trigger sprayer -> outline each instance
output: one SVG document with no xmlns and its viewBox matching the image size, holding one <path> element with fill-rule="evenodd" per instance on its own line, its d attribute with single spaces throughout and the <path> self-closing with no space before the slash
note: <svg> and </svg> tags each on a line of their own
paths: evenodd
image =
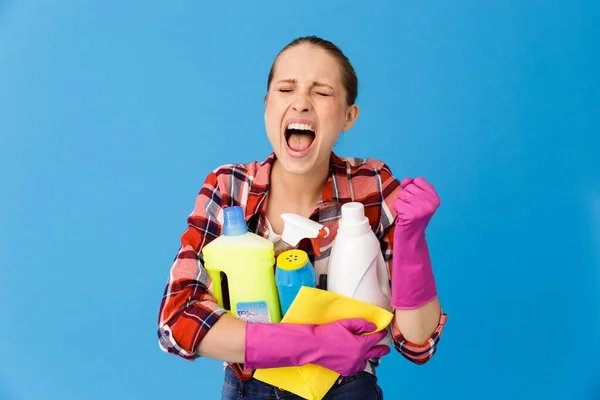
<svg viewBox="0 0 600 400">
<path fill-rule="evenodd" d="M 329 229 L 321 224 L 309 219 L 296 214 L 288 213 L 283 213 L 281 216 L 284 222 L 284 227 L 281 239 L 287 244 L 291 246 L 296 247 L 302 239 L 309 238 L 313 246 L 313 250 L 317 256 L 320 256 L 320 252 L 319 247 L 315 240 L 318 238 L 326 238 L 329 234 Z"/>
</svg>

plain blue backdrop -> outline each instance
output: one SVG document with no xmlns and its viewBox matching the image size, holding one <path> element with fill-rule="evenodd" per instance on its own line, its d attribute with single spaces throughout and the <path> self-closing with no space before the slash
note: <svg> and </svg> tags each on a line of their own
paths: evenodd
<svg viewBox="0 0 600 400">
<path fill-rule="evenodd" d="M 207 173 L 220 164 L 265 159 L 270 151 L 263 124 L 263 100 L 268 70 L 278 50 L 298 35 L 318 34 L 342 46 L 359 74 L 361 114 L 355 128 L 343 136 L 335 150 L 339 155 L 378 157 L 387 162 L 398 177 L 423 175 L 435 185 L 443 202 L 428 231 L 440 296 L 449 320 L 439 351 L 427 366 L 415 366 L 392 352 L 380 368 L 381 384 L 388 399 L 600 399 L 600 273 L 600 142 L 599 135 L 600 7 L 595 1 L 499 1 L 360 2 L 335 1 L 210 3 L 139 1 L 0 1 L 0 399 L 218 399 L 222 378 L 221 362 L 203 359 L 192 363 L 160 351 L 156 334 L 158 309 L 172 261 L 196 195 Z"/>
</svg>

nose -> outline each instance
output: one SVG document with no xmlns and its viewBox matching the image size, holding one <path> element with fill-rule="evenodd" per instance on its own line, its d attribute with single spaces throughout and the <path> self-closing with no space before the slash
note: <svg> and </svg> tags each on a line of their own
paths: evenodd
<svg viewBox="0 0 600 400">
<path fill-rule="evenodd" d="M 308 96 L 302 93 L 297 93 L 299 94 L 296 94 L 293 100 L 292 105 L 293 110 L 300 113 L 305 113 L 309 111 L 310 111 L 311 105 Z"/>
</svg>

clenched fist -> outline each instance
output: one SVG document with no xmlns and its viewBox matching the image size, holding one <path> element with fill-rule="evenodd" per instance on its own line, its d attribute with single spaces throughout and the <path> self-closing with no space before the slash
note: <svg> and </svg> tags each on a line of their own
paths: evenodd
<svg viewBox="0 0 600 400">
<path fill-rule="evenodd" d="M 407 229 L 420 230 L 424 231 L 432 217 L 434 213 L 440 205 L 440 200 L 433 186 L 422 177 L 415 178 L 417 179 L 407 178 L 403 179 L 401 183 L 402 190 L 399 195 L 397 200 L 393 203 L 394 207 L 398 214 L 397 224 Z"/>
</svg>

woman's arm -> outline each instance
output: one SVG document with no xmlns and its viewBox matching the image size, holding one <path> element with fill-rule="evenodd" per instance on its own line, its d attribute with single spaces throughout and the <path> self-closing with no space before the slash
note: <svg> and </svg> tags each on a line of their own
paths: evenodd
<svg viewBox="0 0 600 400">
<path fill-rule="evenodd" d="M 207 333 L 197 348 L 197 355 L 200 356 L 232 363 L 243 363 L 245 350 L 245 337 L 246 329 L 243 321 L 228 314 L 223 314 L 211 329 Z"/>
<path fill-rule="evenodd" d="M 396 228 L 403 230 L 403 226 L 397 227 L 398 219 L 407 217 L 404 211 L 398 216 L 399 203 L 403 187 L 414 181 L 411 179 L 400 182 L 395 178 L 388 167 L 384 166 L 381 172 L 385 197 L 382 206 L 382 217 L 378 233 L 384 258 L 389 267 L 392 289 L 392 305 L 395 310 L 392 325 L 395 349 L 410 361 L 420 365 L 427 363 L 435 353 L 448 316 L 444 314 L 439 302 L 427 250 L 424 234 L 419 234 L 419 229 L 396 238 Z M 408 211 L 416 211 L 418 203 L 409 198 Z M 438 203 L 437 195 L 428 196 L 434 203 Z M 426 250 L 415 252 L 417 248 Z M 412 239 L 415 233 L 418 240 Z"/>
<path fill-rule="evenodd" d="M 441 314 L 441 307 L 438 298 L 435 299 L 420 307 L 415 309 L 405 310 L 395 310 L 395 322 L 398 329 L 402 334 L 406 340 L 417 345 L 423 345 L 429 340 L 439 325 Z"/>
<path fill-rule="evenodd" d="M 221 225 L 216 216 L 221 211 L 221 193 L 218 187 L 218 172 L 213 171 L 206 179 L 196 199 L 193 211 L 188 218 L 188 227 L 182 235 L 180 248 L 171 268 L 160 306 L 158 326 L 159 346 L 164 351 L 191 360 L 198 358 L 199 345 L 214 327 L 223 325 L 221 318 L 226 316 L 226 310 L 220 306 L 211 292 L 212 282 L 209 274 L 204 268 L 201 257 L 202 248 L 220 235 Z"/>
</svg>

